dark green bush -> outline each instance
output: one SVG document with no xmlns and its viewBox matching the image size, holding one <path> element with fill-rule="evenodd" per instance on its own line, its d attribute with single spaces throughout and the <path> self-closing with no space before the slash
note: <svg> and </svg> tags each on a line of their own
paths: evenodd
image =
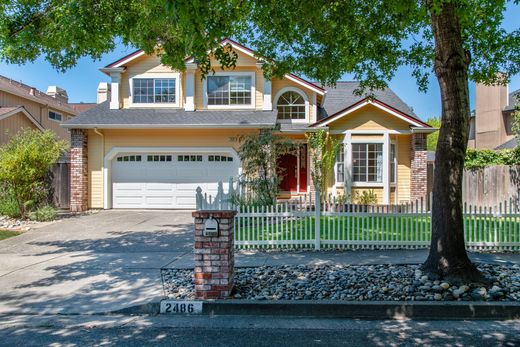
<svg viewBox="0 0 520 347">
<path fill-rule="evenodd" d="M 518 149 L 508 150 L 502 150 L 498 151 L 492 150 L 482 150 L 468 149 L 466 153 L 465 162 L 465 168 L 470 169 L 476 169 L 485 167 L 489 166 L 502 165 L 520 165 L 520 154 Z"/>
</svg>

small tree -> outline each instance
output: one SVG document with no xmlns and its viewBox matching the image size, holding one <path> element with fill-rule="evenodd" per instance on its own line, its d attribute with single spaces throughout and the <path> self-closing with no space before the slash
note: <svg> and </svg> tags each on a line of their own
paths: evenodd
<svg viewBox="0 0 520 347">
<path fill-rule="evenodd" d="M 439 136 L 439 132 L 437 131 L 433 133 L 432 133 L 427 136 L 427 150 L 430 151 L 435 151 L 436 149 Z M 440 129 L 441 125 L 441 119 L 438 117 L 431 117 L 427 119 L 426 123 L 434 128 Z"/>
<path fill-rule="evenodd" d="M 239 137 L 240 147 L 238 152 L 242 163 L 242 175 L 239 183 L 249 192 L 253 193 L 245 197 L 245 203 L 256 204 L 266 206 L 272 205 L 276 200 L 279 190 L 280 176 L 279 178 L 278 160 L 279 156 L 289 152 L 294 149 L 295 144 L 275 135 L 273 129 L 262 129 L 259 134 L 251 135 L 244 135 Z"/>
<path fill-rule="evenodd" d="M 19 208 L 22 218 L 26 218 L 29 211 L 29 206 L 34 205 L 44 196 L 44 182 L 45 176 L 50 168 L 66 150 L 68 146 L 66 141 L 58 140 L 55 134 L 50 131 L 41 132 L 37 130 L 23 130 L 9 140 L 7 144 L 0 148 L 0 182 L 4 187 L 12 192 Z"/>
<path fill-rule="evenodd" d="M 309 145 L 312 166 L 311 167 L 311 177 L 315 186 L 319 187 L 322 197 L 326 192 L 327 178 L 334 166 L 337 154 L 341 144 L 339 140 L 334 138 L 324 129 L 317 130 L 319 131 L 305 134 Z"/>
</svg>

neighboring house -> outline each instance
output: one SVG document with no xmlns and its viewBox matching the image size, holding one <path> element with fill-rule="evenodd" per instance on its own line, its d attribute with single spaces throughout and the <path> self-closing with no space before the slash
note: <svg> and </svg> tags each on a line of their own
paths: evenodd
<svg viewBox="0 0 520 347">
<path fill-rule="evenodd" d="M 0 75 L 0 145 L 7 143 L 10 138 L 22 129 L 26 128 L 44 130 L 48 129 L 53 131 L 62 139 L 70 140 L 70 135 L 68 130 L 60 126 L 61 123 L 73 117 L 80 112 L 68 103 L 68 97 L 66 91 L 55 86 L 49 86 L 46 94 L 32 87 L 22 83 Z M 92 106 L 92 104 L 82 104 Z"/>
<path fill-rule="evenodd" d="M 214 61 L 215 72 L 202 79 L 197 63 L 191 58 L 186 58 L 186 71 L 179 72 L 162 65 L 159 58 L 137 51 L 101 69 L 111 77 L 110 87 L 103 83 L 98 90 L 98 105 L 62 125 L 72 131 L 72 192 L 71 209 L 77 211 L 94 208 L 195 208 L 195 189 L 200 186 L 206 194 L 216 194 L 218 181 L 226 181 L 240 174 L 237 136 L 247 134 L 257 134 L 260 129 L 280 127 L 279 134 L 300 143 L 297 150 L 280 158 L 279 163 L 286 173 L 281 183 L 281 197 L 293 197 L 313 191 L 310 175 L 310 163 L 305 133 L 325 128 L 343 141 L 344 146 L 337 158 L 329 190 L 338 194 L 371 189 L 378 195 L 380 203 L 401 203 L 424 197 L 426 193 L 426 135 L 435 130 L 417 118 L 413 111 L 389 89 L 375 92 L 374 99 L 356 96 L 353 92 L 359 84 L 355 82 L 339 82 L 335 88 L 326 88 L 291 74 L 281 78 L 264 79 L 262 61 L 249 49 L 227 38 L 221 44 L 229 44 L 238 55 L 236 69 L 222 71 Z"/>
<path fill-rule="evenodd" d="M 514 148 L 516 145 L 516 140 L 512 129 L 513 121 L 513 113 L 515 108 L 515 104 L 520 100 L 516 100 L 516 96 L 520 96 L 520 90 L 509 93 L 508 86 L 496 85 L 487 86 L 482 84 L 476 84 L 476 109 L 471 113 L 470 124 L 470 131 L 469 135 L 468 148 L 481 149 L 499 149 Z"/>
</svg>

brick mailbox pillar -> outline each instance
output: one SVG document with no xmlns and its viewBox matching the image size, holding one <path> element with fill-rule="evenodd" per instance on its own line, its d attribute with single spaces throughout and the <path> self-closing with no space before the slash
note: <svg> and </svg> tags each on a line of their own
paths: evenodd
<svg viewBox="0 0 520 347">
<path fill-rule="evenodd" d="M 229 297 L 234 284 L 234 217 L 237 211 L 197 211 L 192 214 L 195 220 L 195 239 L 194 248 L 195 264 L 194 273 L 195 295 L 197 299 L 224 299 Z M 205 233 L 206 226 L 214 226 L 218 225 L 217 235 L 208 236 L 213 232 L 211 231 Z M 210 219 L 214 219 L 213 222 L 206 222 Z"/>
</svg>

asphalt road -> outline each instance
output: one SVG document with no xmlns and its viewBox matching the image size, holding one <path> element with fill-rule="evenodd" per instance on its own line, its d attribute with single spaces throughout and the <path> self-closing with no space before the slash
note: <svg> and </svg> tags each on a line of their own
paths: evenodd
<svg viewBox="0 0 520 347">
<path fill-rule="evenodd" d="M 273 317 L 218 316 L 175 317 L 95 316 L 2 316 L 0 320 L 0 345 L 11 346 L 193 346 L 389 346 L 520 346 L 520 321 L 418 321 L 404 320 L 368 321 L 344 319 L 320 319 Z"/>
</svg>

